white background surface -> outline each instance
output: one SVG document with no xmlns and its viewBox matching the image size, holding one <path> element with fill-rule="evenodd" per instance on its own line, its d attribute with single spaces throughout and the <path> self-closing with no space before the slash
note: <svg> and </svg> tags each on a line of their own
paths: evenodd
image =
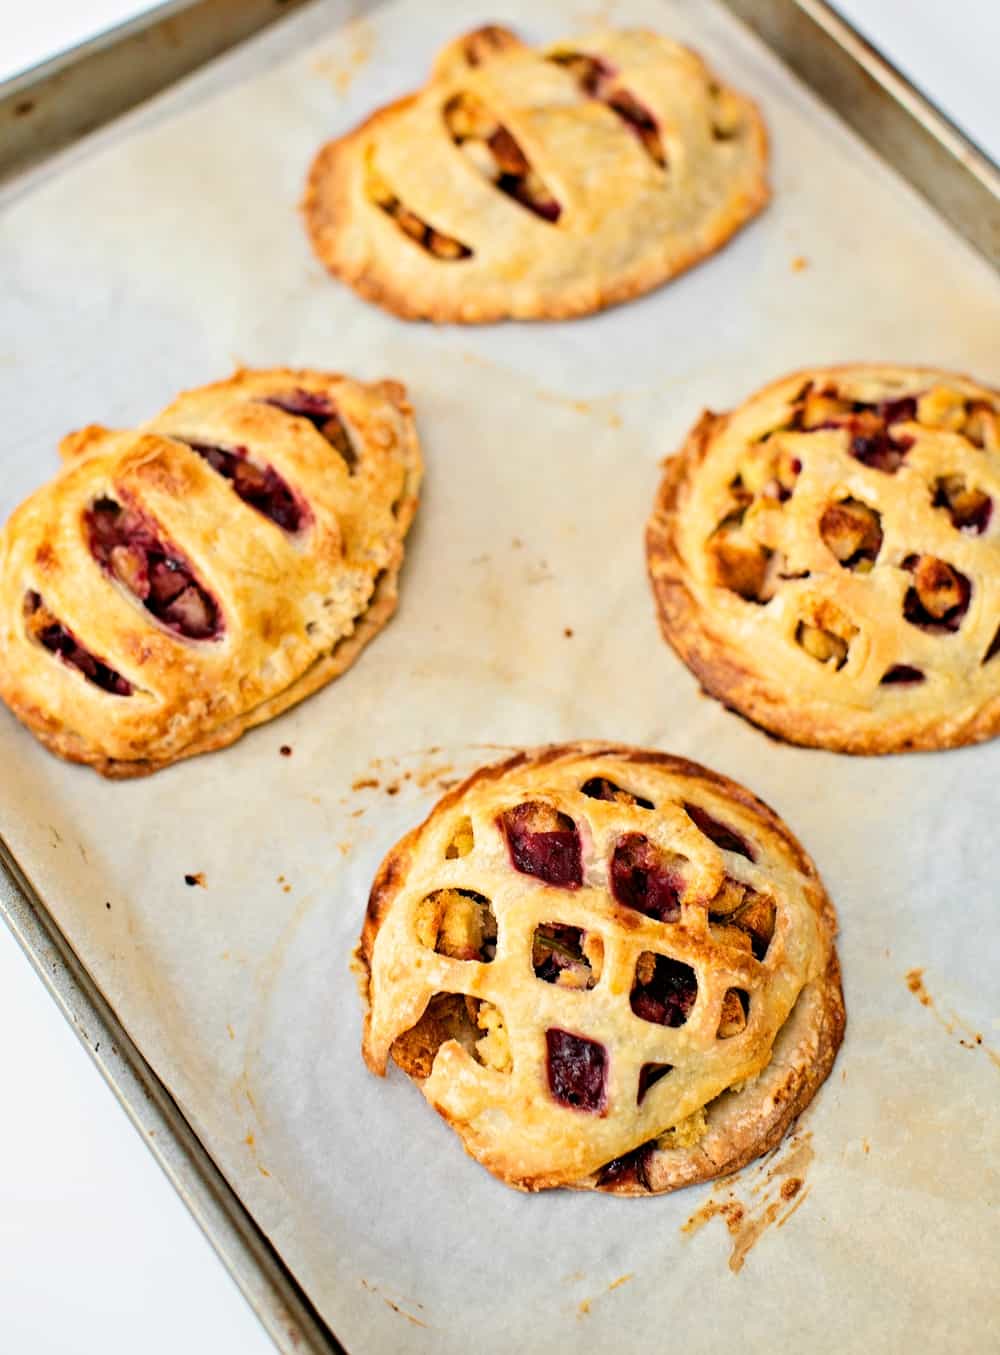
<svg viewBox="0 0 1000 1355">
<path fill-rule="evenodd" d="M 13 1355 L 66 1355 L 99 1350 L 105 1355 L 141 1350 L 147 1355 L 183 1349 L 265 1355 L 272 1348 L 232 1284 L 11 939 L 0 930 L 0 1024 L 6 1035 L 0 1113 L 0 1349 Z M 843 0 L 842 6 L 958 120 L 1000 155 L 1000 102 L 988 61 L 1000 41 L 1000 9 L 990 0 L 955 0 L 944 19 L 933 0 Z M 45 55 L 40 40 L 55 48 L 138 7 L 133 0 L 102 0 L 88 4 L 35 0 L 28 14 L 0 24 L 2 61 L 26 64 Z"/>
</svg>

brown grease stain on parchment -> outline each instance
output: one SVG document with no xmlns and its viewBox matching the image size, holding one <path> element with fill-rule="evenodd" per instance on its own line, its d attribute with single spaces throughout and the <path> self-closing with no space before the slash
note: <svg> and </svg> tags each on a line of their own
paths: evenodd
<svg viewBox="0 0 1000 1355">
<path fill-rule="evenodd" d="M 381 1297 L 386 1306 L 399 1315 L 405 1318 L 412 1324 L 428 1330 L 429 1324 L 414 1315 L 389 1298 L 382 1294 L 378 1287 L 362 1278 L 360 1282 L 362 1287 L 369 1293 Z M 419 1309 L 423 1310 L 424 1305 L 414 1300 L 405 1300 Z"/>
<path fill-rule="evenodd" d="M 579 1304 L 577 1310 L 578 1318 L 586 1317 L 591 1312 L 592 1304 L 605 1294 L 610 1293 L 632 1280 L 634 1276 L 634 1271 L 619 1276 L 609 1284 L 602 1294 L 590 1299 L 583 1299 Z M 576 1278 L 582 1278 L 578 1272 Z"/>
<path fill-rule="evenodd" d="M 984 1042 L 983 1036 L 954 1012 L 946 1015 L 940 1011 L 923 982 L 924 968 L 914 968 L 907 972 L 905 979 L 908 989 L 926 1009 L 928 1009 L 949 1035 L 955 1036 L 960 1046 L 969 1051 L 982 1050 L 996 1067 L 1000 1068 L 1000 1054 Z M 959 1030 L 962 1034 L 956 1035 Z"/>
<path fill-rule="evenodd" d="M 357 16 L 347 23 L 340 32 L 337 52 L 319 56 L 312 64 L 313 72 L 332 83 L 341 96 L 345 95 L 358 74 L 370 61 L 375 49 L 375 31 L 370 21 L 362 16 Z"/>
<path fill-rule="evenodd" d="M 736 1274 L 741 1270 L 750 1251 L 770 1226 L 782 1227 L 807 1198 L 811 1188 L 805 1184 L 805 1177 L 814 1155 L 811 1131 L 797 1131 L 787 1143 L 781 1145 L 751 1172 L 723 1179 L 714 1185 L 712 1197 L 691 1215 L 680 1231 L 689 1236 L 717 1216 L 724 1221 L 733 1242 L 728 1264 L 731 1271 Z"/>
</svg>

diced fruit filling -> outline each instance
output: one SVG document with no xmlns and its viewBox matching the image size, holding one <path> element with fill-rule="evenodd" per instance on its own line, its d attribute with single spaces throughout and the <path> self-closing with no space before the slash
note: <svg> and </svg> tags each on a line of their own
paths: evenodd
<svg viewBox="0 0 1000 1355">
<path fill-rule="evenodd" d="M 719 141 L 727 141 L 738 137 L 746 124 L 746 113 L 745 106 L 740 98 L 732 92 L 713 85 L 710 89 L 712 97 L 712 130 L 714 138 Z"/>
<path fill-rule="evenodd" d="M 756 858 L 752 848 L 735 830 L 719 821 L 699 806 L 686 802 L 683 807 L 688 816 L 700 831 L 721 849 L 735 853 L 753 862 Z"/>
<path fill-rule="evenodd" d="M 917 399 L 916 418 L 924 426 L 958 432 L 963 431 L 967 419 L 966 399 L 960 393 L 943 386 L 936 386 L 921 394 Z"/>
<path fill-rule="evenodd" d="M 907 590 L 904 600 L 904 616 L 908 622 L 932 633 L 953 632 L 957 631 L 968 608 L 971 594 L 971 584 L 967 577 L 942 560 L 928 555 L 907 557 L 902 566 L 913 574 L 913 586 Z"/>
<path fill-rule="evenodd" d="M 104 569 L 134 595 L 161 624 L 185 638 L 200 640 L 217 638 L 223 631 L 222 615 L 213 598 L 198 582 L 184 557 L 160 537 L 154 523 L 137 509 L 126 507 L 108 497 L 93 502 L 85 517 L 91 552 Z"/>
<path fill-rule="evenodd" d="M 652 1140 L 638 1148 L 607 1163 L 599 1172 L 598 1181 L 599 1186 L 609 1186 L 626 1184 L 637 1185 L 646 1190 L 652 1189 L 648 1173 L 649 1164 L 657 1146 L 657 1140 Z"/>
<path fill-rule="evenodd" d="M 132 686 L 127 680 L 81 645 L 69 630 L 65 628 L 49 610 L 38 593 L 31 591 L 25 596 L 24 611 L 28 633 L 47 650 L 81 673 L 90 682 L 109 693 L 126 697 L 132 693 Z"/>
<path fill-rule="evenodd" d="M 568 925 L 550 923 L 539 926 L 534 933 L 532 952 L 532 963 L 536 976 L 546 982 L 573 989 L 593 989 L 600 979 L 603 963 L 603 944 L 600 937 Z"/>
<path fill-rule="evenodd" d="M 970 408 L 964 431 L 965 435 L 975 446 L 995 452 L 1000 452 L 1000 412 L 983 403 L 973 403 Z"/>
<path fill-rule="evenodd" d="M 859 630 L 829 599 L 817 599 L 812 606 L 810 616 L 798 623 L 795 635 L 796 642 L 813 659 L 835 671 L 842 669 L 847 662 L 851 643 Z"/>
<path fill-rule="evenodd" d="M 345 462 L 351 474 L 356 470 L 357 456 L 346 428 L 334 404 L 327 396 L 306 391 L 300 388 L 286 394 L 265 398 L 262 403 L 268 404 L 296 417 L 306 419 L 326 439 Z"/>
<path fill-rule="evenodd" d="M 864 503 L 852 497 L 828 505 L 820 519 L 820 533 L 827 546 L 844 567 L 864 573 L 870 572 L 881 547 L 883 536 L 880 514 Z"/>
<path fill-rule="evenodd" d="M 444 853 L 447 859 L 455 859 L 466 856 L 474 849 L 474 834 L 470 818 L 466 817 L 461 819 Z"/>
<path fill-rule="evenodd" d="M 672 1071 L 672 1064 L 649 1062 L 642 1064 L 639 1075 L 637 1097 L 637 1104 L 641 1104 L 650 1088 Z"/>
<path fill-rule="evenodd" d="M 653 804 L 649 800 L 626 791 L 607 778 L 599 777 L 594 777 L 587 780 L 581 788 L 583 794 L 593 799 L 630 805 L 646 809 L 653 809 Z"/>
<path fill-rule="evenodd" d="M 573 76 L 583 94 L 601 101 L 615 113 L 638 139 L 653 161 L 660 167 L 665 167 L 666 157 L 657 122 L 649 109 L 633 94 L 618 83 L 616 74 L 609 64 L 600 59 L 577 52 L 553 54 L 550 60 L 567 70 Z"/>
<path fill-rule="evenodd" d="M 245 446 L 231 450 L 187 439 L 176 439 L 182 441 L 208 463 L 214 471 L 229 481 L 239 498 L 287 532 L 297 532 L 303 524 L 303 511 L 296 498 L 283 478 L 270 466 L 260 467 L 250 461 Z"/>
<path fill-rule="evenodd" d="M 558 1028 L 551 1028 L 546 1031 L 548 1081 L 551 1093 L 555 1100 L 567 1106 L 586 1111 L 600 1113 L 606 1108 L 607 1052 L 604 1045 Z"/>
<path fill-rule="evenodd" d="M 476 1025 L 486 1033 L 476 1041 L 477 1054 L 484 1065 L 500 1073 L 508 1073 L 513 1065 L 508 1032 L 501 1013 L 497 1007 L 486 1001 L 480 1001 L 476 1018 Z"/>
<path fill-rule="evenodd" d="M 971 535 L 979 535 L 985 531 L 991 519 L 993 506 L 992 499 L 982 490 L 969 486 L 964 475 L 957 473 L 941 477 L 936 481 L 933 500 L 934 507 L 947 509 L 954 527 Z"/>
<path fill-rule="evenodd" d="M 610 864 L 610 890 L 618 902 L 658 921 L 671 923 L 680 917 L 680 898 L 686 886 L 682 870 L 686 859 L 677 854 L 665 852 L 653 844 L 643 834 L 629 833 L 618 839 Z"/>
<path fill-rule="evenodd" d="M 760 603 L 768 601 L 773 591 L 771 587 L 772 571 L 768 568 L 774 553 L 752 537 L 742 526 L 727 519 L 716 529 L 708 543 L 708 549 L 712 560 L 715 584 L 735 593 L 747 601 Z"/>
<path fill-rule="evenodd" d="M 370 200 L 392 219 L 401 231 L 432 256 L 442 261 L 457 261 L 472 256 L 472 250 L 460 241 L 434 228 L 404 205 L 373 167 L 369 166 L 367 178 L 367 190 Z"/>
<path fill-rule="evenodd" d="M 417 939 L 428 948 L 455 959 L 490 962 L 496 957 L 497 923 L 489 900 L 476 892 L 456 889 L 441 889 L 421 899 L 414 917 Z"/>
<path fill-rule="evenodd" d="M 752 952 L 758 960 L 762 961 L 765 957 L 774 933 L 776 921 L 776 907 L 773 900 L 752 890 L 748 890 L 746 904 L 728 919 L 737 927 L 749 934 Z"/>
<path fill-rule="evenodd" d="M 897 664 L 887 670 L 880 680 L 880 685 L 912 685 L 919 684 L 925 681 L 925 676 L 921 670 L 909 665 Z"/>
<path fill-rule="evenodd" d="M 502 191 L 546 221 L 556 222 L 561 214 L 561 206 L 534 169 L 511 132 L 499 122 L 476 95 L 461 93 L 454 96 L 445 107 L 444 116 L 451 137 L 480 172 Z"/>
<path fill-rule="evenodd" d="M 740 1034 L 746 1029 L 749 1006 L 749 997 L 743 990 L 730 988 L 724 996 L 717 1035 L 718 1039 L 728 1039 Z"/>
<path fill-rule="evenodd" d="M 643 1020 L 671 1027 L 678 1027 L 684 1024 L 696 1001 L 698 988 L 696 974 L 690 966 L 666 956 L 646 951 L 641 954 L 638 961 L 630 1001 L 633 1012 Z"/>
<path fill-rule="evenodd" d="M 506 839 L 512 863 L 515 869 L 550 884 L 575 889 L 582 883 L 583 874 L 581 844 L 578 830 L 570 818 L 544 802 L 525 802 L 501 815 L 500 825 Z"/>
</svg>

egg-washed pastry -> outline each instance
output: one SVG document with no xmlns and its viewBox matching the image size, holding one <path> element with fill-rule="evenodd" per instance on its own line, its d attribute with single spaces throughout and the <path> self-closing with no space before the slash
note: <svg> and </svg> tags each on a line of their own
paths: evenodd
<svg viewBox="0 0 1000 1355">
<path fill-rule="evenodd" d="M 231 743 L 247 729 L 274 717 L 344 671 L 395 610 L 403 541 L 416 509 L 421 470 L 418 442 L 404 388 L 391 380 L 367 385 L 321 371 L 241 370 L 227 380 L 187 392 L 143 428 L 125 432 L 90 426 L 63 439 L 64 468 L 15 511 L 0 536 L 0 697 L 51 751 L 113 777 L 132 777 Z"/>
<path fill-rule="evenodd" d="M 441 53 L 425 88 L 379 110 L 358 128 L 324 145 L 312 165 L 304 201 L 306 223 L 316 254 L 328 269 L 365 297 L 408 319 L 477 323 L 510 318 L 573 318 L 635 297 L 658 286 L 719 248 L 768 201 L 766 129 L 752 101 L 721 84 L 697 54 L 650 31 L 607 31 L 534 49 L 504 28 L 489 25 L 453 42 Z"/>
<path fill-rule="evenodd" d="M 863 364 L 798 372 L 763 389 L 728 415 L 704 414 L 677 455 L 668 461 L 647 532 L 648 566 L 664 635 L 709 693 L 763 728 L 791 742 L 862 754 L 946 748 L 991 738 L 1000 730 L 1000 409 L 1000 393 L 961 376 L 933 369 Z"/>
<path fill-rule="evenodd" d="M 362 1052 L 371 1071 L 383 1075 L 390 1055 L 461 1138 L 467 1151 L 504 1182 L 524 1190 L 569 1186 L 632 1195 L 658 1193 L 730 1172 L 776 1144 L 828 1074 L 845 1028 L 833 909 L 811 861 L 776 814 L 741 787 L 691 762 L 661 753 L 592 742 L 530 750 L 480 770 L 442 799 L 427 819 L 390 850 L 375 879 L 355 963 L 366 1006 Z"/>
</svg>

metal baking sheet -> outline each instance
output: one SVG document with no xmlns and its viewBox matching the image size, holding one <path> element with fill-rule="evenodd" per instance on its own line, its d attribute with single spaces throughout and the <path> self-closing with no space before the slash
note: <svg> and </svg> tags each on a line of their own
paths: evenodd
<svg viewBox="0 0 1000 1355">
<path fill-rule="evenodd" d="M 343 24 L 343 6 L 314 5 L 128 121 L 12 186 L 0 226 L 9 336 L 0 376 L 12 422 L 2 506 L 8 510 L 55 465 L 54 442 L 71 425 L 145 418 L 178 387 L 220 375 L 231 361 L 311 363 L 408 381 L 430 462 L 426 500 L 411 543 L 400 615 L 344 680 L 230 751 L 124 787 L 52 761 L 6 718 L 0 804 L 10 856 L 68 944 L 63 1002 L 79 1015 L 124 1024 L 139 1053 L 108 1069 L 137 1120 L 143 1095 L 128 1079 L 148 1061 L 189 1200 L 201 1189 L 221 1206 L 205 1224 L 284 1349 L 325 1340 L 280 1264 L 242 1217 L 236 1196 L 348 1350 L 494 1350 L 614 1346 L 624 1321 L 637 1350 L 658 1348 L 664 1324 L 693 1351 L 714 1349 L 738 1329 L 743 1348 L 820 1343 L 835 1324 L 845 1351 L 907 1342 L 978 1351 L 996 1337 L 996 1289 L 965 1267 L 965 1238 L 996 1236 L 989 1203 L 996 1135 L 979 1110 L 995 1092 L 996 1019 L 982 938 L 994 928 L 983 848 L 997 808 L 996 748 L 868 764 L 777 747 L 703 699 L 658 639 L 641 567 L 641 527 L 655 488 L 656 466 L 705 404 L 726 407 L 775 374 L 808 361 L 895 356 L 993 373 L 997 279 L 988 267 L 717 5 L 627 2 L 602 8 L 611 22 L 645 22 L 694 43 L 729 80 L 759 97 L 775 138 L 775 205 L 718 258 L 646 300 L 575 325 L 439 331 L 396 323 L 330 282 L 310 257 L 293 212 L 309 155 L 321 140 L 422 79 L 435 49 L 457 29 L 453 6 L 396 4 Z M 694 756 L 748 783 L 785 813 L 817 858 L 841 910 L 851 1032 L 834 1076 L 785 1154 L 717 1192 L 698 1190 L 641 1205 L 561 1195 L 524 1200 L 486 1178 L 400 1078 L 376 1084 L 357 1057 L 359 1011 L 345 965 L 377 858 L 456 775 L 509 744 L 583 735 L 642 741 Z M 561 0 L 546 11 L 512 0 L 492 11 L 538 40 L 593 25 L 591 6 Z M 794 1216 L 773 1212 L 775 1184 L 811 1155 L 806 1198 Z M 5 908 L 40 963 L 36 920 L 12 890 Z M 962 898 L 962 927 L 942 928 L 942 899 Z M 711 1301 L 693 1307 L 682 1297 L 711 1285 Z M 232 1190 L 214 1191 L 212 1158 Z M 184 886 L 190 871 L 204 872 L 206 889 Z M 860 1265 L 880 1286 L 852 1284 Z"/>
</svg>

